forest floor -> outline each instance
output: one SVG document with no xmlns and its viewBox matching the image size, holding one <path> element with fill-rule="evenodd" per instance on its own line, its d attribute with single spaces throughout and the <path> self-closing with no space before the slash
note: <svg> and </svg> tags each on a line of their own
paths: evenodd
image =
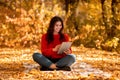
<svg viewBox="0 0 120 80">
<path fill-rule="evenodd" d="M 33 49 L 29 49 L 27 48 L 21 49 L 22 48 L 17 49 L 11 48 L 1 48 L 0 51 L 0 80 L 46 80 L 44 79 L 49 80 L 47 79 L 52 80 L 52 79 L 59 80 L 69 80 L 67 79 L 74 80 L 119 80 L 120 78 L 120 54 L 119 54 L 116 52 L 109 52 L 101 50 L 97 50 L 93 48 L 77 47 L 72 47 L 73 52 L 76 56 L 76 61 L 71 67 L 72 70 L 70 71 L 40 71 L 39 69 L 39 65 L 33 61 L 32 56 L 33 52 L 37 50 Z"/>
</svg>

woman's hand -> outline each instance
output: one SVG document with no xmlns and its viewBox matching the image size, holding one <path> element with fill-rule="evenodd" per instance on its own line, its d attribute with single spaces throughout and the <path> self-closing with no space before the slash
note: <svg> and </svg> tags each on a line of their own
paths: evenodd
<svg viewBox="0 0 120 80">
<path fill-rule="evenodd" d="M 53 51 L 57 52 L 59 49 L 61 45 L 62 44 L 55 46 L 55 48 L 53 48 Z"/>
<path fill-rule="evenodd" d="M 63 52 L 66 54 L 70 54 L 72 52 L 70 51 L 72 50 L 68 49 Z"/>
</svg>

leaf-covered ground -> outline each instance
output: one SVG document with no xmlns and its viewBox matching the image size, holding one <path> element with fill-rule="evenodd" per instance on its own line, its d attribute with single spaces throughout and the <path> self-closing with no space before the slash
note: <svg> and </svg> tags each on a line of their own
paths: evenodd
<svg viewBox="0 0 120 80">
<path fill-rule="evenodd" d="M 73 47 L 72 49 L 74 54 L 76 54 L 76 62 L 71 66 L 72 70 L 73 71 L 40 71 L 39 69 L 39 65 L 32 60 L 32 55 L 34 51 L 38 51 L 40 50 L 32 49 L 18 49 L 4 48 L 0 49 L 0 80 L 42 80 L 47 79 L 45 80 L 52 79 L 63 80 L 63 79 L 67 80 L 65 79 L 75 80 L 73 79 L 80 80 L 119 80 L 120 78 L 120 54 L 119 54 L 115 52 L 108 52 L 100 50 L 90 49 L 91 48 L 77 47 Z"/>
</svg>

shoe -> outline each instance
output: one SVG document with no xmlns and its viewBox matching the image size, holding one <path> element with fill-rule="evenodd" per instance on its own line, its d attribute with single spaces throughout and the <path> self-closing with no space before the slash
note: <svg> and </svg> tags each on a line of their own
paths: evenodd
<svg viewBox="0 0 120 80">
<path fill-rule="evenodd" d="M 65 67 L 60 67 L 56 70 L 62 70 L 67 71 L 71 71 L 71 68 L 68 66 L 63 66 Z"/>
<path fill-rule="evenodd" d="M 45 67 L 41 67 L 40 70 L 41 71 L 53 71 L 53 69 L 50 69 Z"/>
</svg>

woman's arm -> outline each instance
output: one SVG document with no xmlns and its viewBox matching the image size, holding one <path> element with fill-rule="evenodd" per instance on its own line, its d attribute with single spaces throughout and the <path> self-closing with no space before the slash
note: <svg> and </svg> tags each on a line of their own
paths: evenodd
<svg viewBox="0 0 120 80">
<path fill-rule="evenodd" d="M 50 48 L 48 48 L 47 39 L 46 41 L 46 36 L 45 33 L 42 37 L 41 42 L 41 48 L 42 54 L 48 57 L 50 57 L 56 52 L 54 52 L 52 47 Z"/>
<path fill-rule="evenodd" d="M 69 49 L 64 51 L 65 54 L 71 54 L 72 53 L 72 49 L 71 48 Z M 68 42 L 69 40 L 69 36 L 66 34 L 64 34 L 65 38 L 65 41 Z"/>
</svg>

